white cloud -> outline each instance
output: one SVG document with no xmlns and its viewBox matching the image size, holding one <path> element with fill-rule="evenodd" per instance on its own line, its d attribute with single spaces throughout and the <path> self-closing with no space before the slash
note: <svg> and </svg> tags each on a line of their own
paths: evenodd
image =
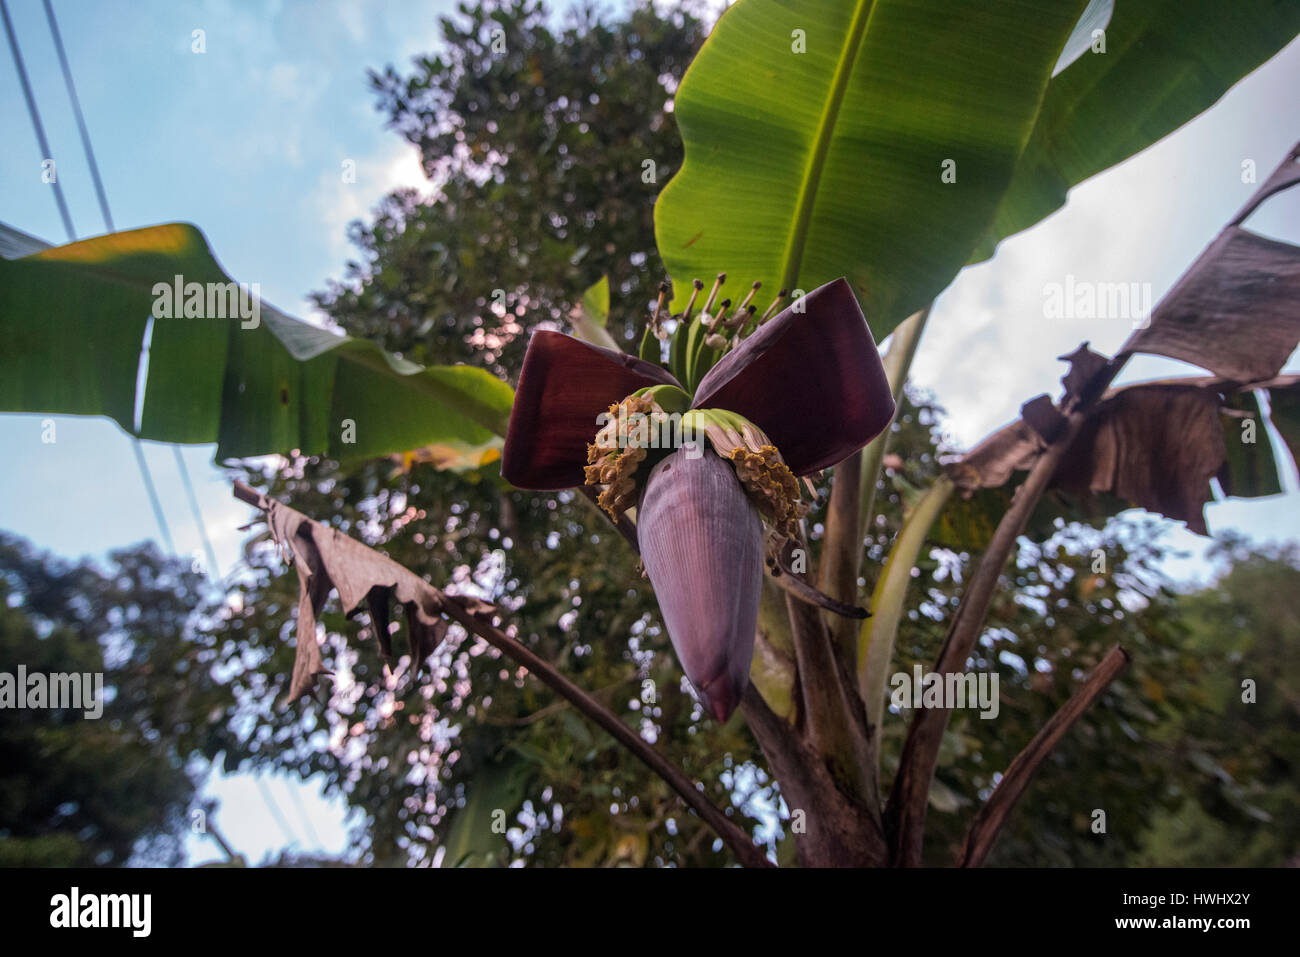
<svg viewBox="0 0 1300 957">
<path fill-rule="evenodd" d="M 312 88 L 303 84 L 301 80 L 299 68 L 295 65 L 287 63 L 276 63 L 267 73 L 265 83 L 267 92 L 275 97 L 296 102 L 299 106 L 305 101 L 309 103 L 314 99 L 316 94 Z"/>
<path fill-rule="evenodd" d="M 334 274 L 340 275 L 345 260 L 356 257 L 356 249 L 347 241 L 347 225 L 355 219 L 367 220 L 373 210 L 386 195 L 400 188 L 427 190 L 429 183 L 423 173 L 418 149 L 404 142 L 386 142 L 382 149 L 368 156 L 361 157 L 340 155 L 335 163 L 320 174 L 311 202 L 313 208 L 310 212 L 325 237 Z M 343 182 L 343 164 L 346 160 L 355 163 L 355 182 Z"/>
<path fill-rule="evenodd" d="M 946 424 L 956 440 L 967 447 L 1017 415 L 1021 403 L 1039 393 L 1058 394 L 1065 365 L 1054 360 L 1089 339 L 1094 349 L 1111 355 L 1127 339 L 1132 323 L 1118 319 L 1047 319 L 1044 314 L 1044 286 L 1070 275 L 1087 282 L 1151 282 L 1153 303 L 1159 300 L 1256 187 L 1241 182 L 1241 159 L 1256 158 L 1261 180 L 1285 154 L 1300 126 L 1300 109 L 1290 89 L 1300 64 L 1300 44 L 1296 42 L 1234 89 L 1215 107 L 1152 148 L 1074 189 L 1065 208 L 1030 230 L 1005 241 L 993 261 L 965 270 L 937 302 L 913 369 L 913 383 L 932 389 L 950 414 Z M 1129 364 L 1121 381 L 1200 371 L 1189 366 L 1142 356 Z M 1277 235 L 1282 220 L 1274 209 L 1260 221 Z M 1293 222 L 1282 238 L 1300 241 Z"/>
</svg>

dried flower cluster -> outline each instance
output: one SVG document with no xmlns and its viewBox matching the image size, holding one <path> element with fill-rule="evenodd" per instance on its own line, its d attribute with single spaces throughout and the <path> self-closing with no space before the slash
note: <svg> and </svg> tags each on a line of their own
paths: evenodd
<svg viewBox="0 0 1300 957">
<path fill-rule="evenodd" d="M 597 499 L 598 504 L 617 521 L 623 512 L 635 505 L 637 493 L 635 474 L 640 464 L 646 457 L 646 449 L 628 434 L 630 423 L 643 421 L 640 417 L 660 410 L 650 396 L 631 395 L 609 407 L 610 423 L 598 433 L 594 442 L 587 444 L 587 464 L 584 471 L 586 485 L 604 485 Z"/>
<path fill-rule="evenodd" d="M 720 456 L 731 461 L 748 496 L 778 535 L 788 538 L 797 537 L 799 523 L 810 507 L 801 501 L 798 481 L 768 436 L 751 423 L 732 413 L 703 410 L 701 414 L 709 420 L 705 426 L 705 433 Z M 731 424 L 718 423 L 717 418 L 729 419 Z"/>
</svg>

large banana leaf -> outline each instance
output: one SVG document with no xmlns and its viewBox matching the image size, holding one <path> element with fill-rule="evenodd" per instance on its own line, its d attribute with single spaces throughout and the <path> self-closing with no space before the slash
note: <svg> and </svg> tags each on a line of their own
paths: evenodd
<svg viewBox="0 0 1300 957">
<path fill-rule="evenodd" d="M 871 599 L 871 616 L 861 625 L 857 654 L 859 691 L 862 696 L 869 725 L 878 729 L 882 725 L 887 676 L 892 666 L 894 644 L 905 610 L 905 600 L 915 565 L 928 539 L 929 530 L 941 513 L 955 486 L 945 477 L 940 477 L 908 511 L 901 529 L 885 562 Z M 873 739 L 873 749 L 879 758 L 879 736 Z"/>
<path fill-rule="evenodd" d="M 681 304 L 690 279 L 726 270 L 737 278 L 808 289 L 841 275 L 850 278 L 878 340 L 944 288 L 966 261 L 986 257 L 998 239 L 1037 221 L 1061 205 L 1069 187 L 1148 146 L 1213 103 L 1227 88 L 1286 44 L 1300 26 L 1300 4 L 1286 0 L 1130 0 L 1117 2 L 1106 28 L 1106 53 L 1078 52 L 1084 27 L 1105 21 L 1105 4 L 1048 0 L 988 3 L 983 0 L 742 0 L 723 15 L 682 82 L 674 104 L 686 147 L 686 160 L 655 207 L 657 239 Z M 943 161 L 954 160 L 955 183 L 942 181 Z M 807 53 L 791 51 L 803 30 Z"/>
<path fill-rule="evenodd" d="M 3 249 L 28 255 L 0 263 L 0 411 L 106 415 L 140 438 L 179 443 L 217 443 L 218 459 L 297 450 L 344 459 L 370 457 L 435 444 L 472 454 L 500 444 L 513 398 L 512 389 L 483 370 L 467 366 L 422 367 L 385 352 L 371 342 L 338 335 L 287 316 L 261 302 L 259 318 L 153 318 L 156 283 L 229 283 L 200 232 L 188 224 L 172 224 L 122 232 L 30 253 L 40 242 L 6 229 Z M 137 402 L 137 379 L 146 345 L 147 367 L 142 405 Z"/>
<path fill-rule="evenodd" d="M 822 0 L 816 4 L 786 0 L 742 0 L 723 14 L 682 81 L 674 108 L 686 147 L 685 162 L 655 206 L 658 248 L 674 279 L 678 303 L 689 290 L 689 279 L 725 271 L 737 279 L 808 290 L 843 275 L 856 290 L 877 340 L 935 296 L 965 263 L 996 209 L 1034 124 L 1053 67 L 1087 2 L 1081 0 Z M 954 161 L 955 182 L 944 182 L 946 160 Z M 794 52 L 801 37 L 803 33 L 806 52 Z"/>
<path fill-rule="evenodd" d="M 987 258 L 998 241 L 1034 224 L 1064 205 L 1068 189 L 1146 148 L 1214 104 L 1237 81 L 1279 51 L 1300 31 L 1300 2 L 1286 0 L 1118 0 L 1105 31 L 1105 52 L 1085 52 L 1052 80 L 1032 134 L 993 223 L 975 258 Z"/>
<path fill-rule="evenodd" d="M 467 784 L 464 805 L 451 811 L 450 820 L 441 843 L 445 849 L 442 867 L 490 867 L 510 845 L 503 831 L 496 825 L 506 823 L 514 814 L 527 792 L 529 770 L 525 762 L 514 756 L 509 756 L 500 762 L 485 763 Z"/>
</svg>

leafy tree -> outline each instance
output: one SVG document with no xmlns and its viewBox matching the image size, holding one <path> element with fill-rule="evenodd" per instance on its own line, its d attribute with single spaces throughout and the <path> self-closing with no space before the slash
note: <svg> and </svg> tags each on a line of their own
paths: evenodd
<svg viewBox="0 0 1300 957">
<path fill-rule="evenodd" d="M 1222 562 L 1221 575 L 1213 585 L 1180 598 L 1178 605 L 1189 633 L 1184 646 L 1187 673 L 1195 683 L 1197 707 L 1185 711 L 1164 729 L 1159 748 L 1195 779 L 1195 785 L 1183 788 L 1181 803 L 1153 822 L 1138 860 L 1157 866 L 1283 866 L 1294 861 L 1300 848 L 1300 824 L 1294 811 L 1300 798 L 1300 710 L 1297 700 L 1300 623 L 1300 551 L 1294 543 L 1278 546 L 1255 546 L 1233 534 L 1218 538 L 1211 553 Z"/>
<path fill-rule="evenodd" d="M 410 191 L 389 197 L 370 226 L 352 228 L 368 262 L 318 300 L 342 327 L 421 361 L 462 359 L 514 375 L 530 328 L 563 321 L 585 287 L 607 274 L 628 330 L 637 327 L 662 273 L 651 238 L 655 184 L 642 182 L 643 159 L 654 159 L 660 184 L 680 162 L 681 143 L 665 107 L 703 32 L 699 21 L 686 10 L 662 17 L 639 7 L 615 23 L 583 10 L 563 32 L 553 32 L 538 4 L 467 7 L 443 24 L 446 54 L 418 61 L 415 74 L 403 80 L 391 69 L 373 78 L 382 104 L 397 129 L 419 146 L 438 191 L 428 202 Z M 328 615 L 322 620 L 356 687 L 307 719 L 274 713 L 268 701 L 283 692 L 292 654 L 285 644 L 297 588 L 273 550 L 255 544 L 248 553 L 258 575 L 220 634 L 238 637 L 226 656 L 242 698 L 258 709 L 257 733 L 225 757 L 232 768 L 246 758 L 326 776 L 367 818 L 359 843 L 376 864 L 428 861 L 436 848 L 434 827 L 445 822 L 453 837 L 447 863 L 507 860 L 511 847 L 488 829 L 454 824 L 468 781 L 508 810 L 523 856 L 539 862 L 719 863 L 730 859 L 663 784 L 567 707 L 552 703 L 478 642 L 455 643 L 431 663 L 433 684 L 414 688 L 408 673 L 388 688 L 377 656 L 341 651 L 345 622 Z M 459 475 L 419 464 L 404 472 L 383 461 L 345 470 L 326 459 L 297 459 L 268 482 L 255 472 L 248 479 L 307 512 L 327 510 L 347 529 L 434 581 L 474 582 L 503 606 L 521 610 L 537 638 L 537 650 L 634 723 L 647 723 L 675 742 L 690 742 L 689 772 L 709 781 L 713 796 L 726 803 L 731 768 L 753 752 L 742 724 L 708 739 L 696 732 L 701 712 L 683 688 L 648 589 L 623 542 L 583 498 L 510 491 L 489 468 Z M 492 310 L 491 293 L 511 276 L 508 317 Z M 255 669 L 240 668 L 244 642 L 259 649 Z M 507 56 L 493 55 L 491 30 L 504 29 Z M 745 778 L 758 793 L 767 785 L 759 771 Z M 319 732 L 330 727 L 333 749 L 321 749 Z M 506 157 L 508 177 L 488 158 Z"/>
<path fill-rule="evenodd" d="M 0 663 L 12 675 L 20 664 L 30 673 L 102 673 L 105 704 L 100 719 L 87 719 L 79 709 L 0 709 L 0 748 L 6 773 L 0 781 L 0 860 L 7 866 L 121 865 L 126 863 L 173 864 L 183 860 L 183 842 L 202 764 L 191 772 L 190 756 L 220 745 L 226 731 L 210 718 L 228 709 L 225 691 L 211 671 L 216 650 L 193 631 L 194 608 L 200 603 L 200 578 L 184 562 L 163 557 L 152 544 L 113 552 L 106 573 L 86 562 L 67 563 L 40 552 L 21 539 L 0 532 Z"/>
<path fill-rule="evenodd" d="M 705 33 L 693 3 L 663 14 L 639 5 L 614 22 L 588 6 L 569 11 L 564 29 L 553 28 L 541 2 L 505 0 L 485 4 L 460 4 L 458 18 L 442 17 L 442 53 L 417 59 L 409 76 L 390 66 L 370 80 L 391 126 L 419 149 L 434 196 L 407 189 L 387 197 L 370 224 L 353 223 L 349 236 L 362 252 L 362 263 L 349 263 L 344 280 L 315 297 L 317 304 L 351 334 L 372 339 L 416 361 L 476 363 L 511 378 L 516 375 L 532 328 L 563 325 L 583 291 L 605 275 L 620 309 L 620 341 L 630 345 L 665 273 L 654 243 L 653 207 L 659 190 L 681 164 L 682 143 L 671 115 L 672 94 Z"/>
</svg>

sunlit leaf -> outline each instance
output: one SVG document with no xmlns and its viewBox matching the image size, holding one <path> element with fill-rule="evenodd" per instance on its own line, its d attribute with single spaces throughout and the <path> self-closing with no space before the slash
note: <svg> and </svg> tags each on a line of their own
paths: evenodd
<svg viewBox="0 0 1300 957">
<path fill-rule="evenodd" d="M 389 454 L 437 443 L 484 449 L 503 437 L 513 397 L 512 389 L 482 369 L 468 366 L 424 367 L 387 353 L 369 341 L 351 338 L 288 317 L 265 302 L 234 299 L 246 312 L 238 312 L 227 295 L 220 312 L 227 318 L 154 318 L 164 286 L 173 289 L 179 275 L 186 300 L 190 283 L 202 284 L 205 314 L 208 293 L 232 288 L 198 229 L 181 223 L 110 234 L 0 262 L 0 337 L 7 345 L 0 357 L 0 411 L 106 415 L 140 438 L 179 443 L 217 443 L 218 459 L 295 450 L 345 459 Z M 142 402 L 136 392 L 142 350 L 148 345 Z"/>
<path fill-rule="evenodd" d="M 742 0 L 724 13 L 689 70 L 675 98 L 675 111 L 687 149 L 683 167 L 662 193 L 655 211 L 658 248 L 675 281 L 676 306 L 683 304 L 691 279 L 723 271 L 771 286 L 808 290 L 845 275 L 858 296 L 878 341 L 950 282 L 990 222 L 1032 129 L 1054 64 L 1086 4 L 1081 0 L 999 3 L 950 0 L 834 0 L 798 5 L 770 0 Z"/>
</svg>

